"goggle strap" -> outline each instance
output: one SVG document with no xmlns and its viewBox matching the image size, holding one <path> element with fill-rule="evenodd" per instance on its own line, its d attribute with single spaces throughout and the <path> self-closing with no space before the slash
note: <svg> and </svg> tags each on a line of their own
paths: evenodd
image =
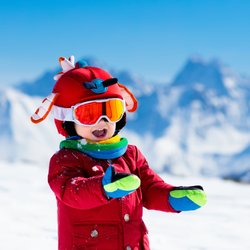
<svg viewBox="0 0 250 250">
<path fill-rule="evenodd" d="M 73 115 L 73 111 L 72 108 L 65 108 L 57 106 L 54 105 L 52 109 L 53 115 L 55 119 L 63 121 L 74 121 Z"/>
</svg>

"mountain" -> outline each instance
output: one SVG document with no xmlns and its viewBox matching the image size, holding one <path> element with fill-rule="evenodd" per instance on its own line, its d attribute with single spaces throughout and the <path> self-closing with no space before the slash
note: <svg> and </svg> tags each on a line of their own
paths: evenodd
<svg viewBox="0 0 250 250">
<path fill-rule="evenodd" d="M 52 90 L 53 87 L 55 83 L 54 76 L 62 70 L 58 66 L 58 68 L 48 71 L 43 74 L 33 81 L 29 82 L 23 82 L 19 84 L 18 84 L 16 88 L 22 92 L 32 96 L 40 96 L 44 97 L 48 95 Z M 98 60 L 94 58 L 90 57 L 85 57 L 87 58 L 82 58 L 79 60 L 84 61 L 85 61 L 87 65 L 93 66 L 96 67 L 100 67 L 107 70 L 112 75 L 117 77 L 120 83 L 126 83 L 126 87 L 127 86 L 138 93 L 138 96 L 142 91 L 138 90 L 142 81 L 140 77 L 139 77 L 134 74 L 133 75 L 129 72 L 125 70 L 117 70 Z M 144 92 L 149 92 L 151 88 L 148 87 L 148 88 L 143 89 L 143 93 Z"/>
<path fill-rule="evenodd" d="M 128 137 L 130 142 L 137 144 L 147 158 L 151 166 L 158 171 L 166 171 L 173 174 L 182 175 L 195 175 L 218 176 L 243 181 L 250 182 L 250 113 L 250 79 L 236 74 L 232 70 L 216 60 L 206 61 L 200 58 L 189 58 L 170 84 L 163 85 L 149 83 L 144 81 L 139 77 L 126 71 L 119 71 L 93 60 L 88 64 L 103 67 L 109 71 L 122 82 L 133 90 L 139 101 L 138 111 L 134 114 L 128 114 L 128 123 L 122 134 Z M 37 125 L 30 124 L 29 117 L 35 109 L 38 102 L 50 92 L 54 84 L 53 77 L 60 69 L 50 71 L 39 77 L 32 83 L 21 83 L 16 90 L 7 90 L 1 93 L 0 97 L 1 113 L 4 118 L 0 123 L 0 139 L 2 147 L 1 152 L 6 152 L 4 158 L 12 157 L 12 153 L 6 151 L 17 152 L 14 158 L 29 160 L 39 160 L 47 158 L 57 148 L 58 142 L 61 138 L 57 135 L 52 119 L 47 122 Z"/>
<path fill-rule="evenodd" d="M 48 159 L 48 155 L 54 153 L 58 148 L 59 138 L 54 136 L 55 131 L 51 120 L 47 123 L 42 123 L 36 126 L 30 122 L 30 117 L 41 102 L 40 98 L 31 97 L 13 89 L 5 89 L 0 92 L 0 114 L 2 118 L 0 121 L 0 159 L 10 161 L 30 161 L 28 162 L 44 161 L 44 159 Z"/>
<path fill-rule="evenodd" d="M 232 175 L 236 178 L 241 179 L 249 173 L 250 167 L 248 154 L 244 153 L 244 165 L 242 162 L 243 156 L 241 156 L 249 147 L 250 140 L 249 95 L 249 89 L 246 84 L 247 80 L 240 77 L 235 74 L 229 69 L 216 61 L 210 62 L 195 58 L 188 60 L 182 69 L 170 85 L 163 89 L 159 97 L 159 105 L 161 114 L 169 121 L 169 125 L 164 136 L 165 140 L 170 142 L 176 148 L 173 152 L 169 151 L 169 155 L 167 169 L 171 166 L 170 171 L 176 173 L 196 173 L 209 175 L 213 174 L 230 177 Z"/>
<path fill-rule="evenodd" d="M 184 84 L 187 88 L 188 87 L 194 88 L 193 87 L 198 84 L 202 84 L 204 90 L 209 91 L 216 91 L 216 95 L 223 95 L 227 94 L 227 89 L 224 83 L 224 76 L 222 66 L 219 61 L 213 60 L 215 61 L 207 62 L 199 58 L 190 58 L 187 62 L 172 82 L 172 86 L 180 86 Z"/>
</svg>

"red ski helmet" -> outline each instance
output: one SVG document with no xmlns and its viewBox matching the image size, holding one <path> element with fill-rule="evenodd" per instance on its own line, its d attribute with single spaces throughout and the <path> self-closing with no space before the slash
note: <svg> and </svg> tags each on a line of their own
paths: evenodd
<svg viewBox="0 0 250 250">
<path fill-rule="evenodd" d="M 53 78 L 57 81 L 54 86 L 51 94 L 44 99 L 42 104 L 31 117 L 32 122 L 38 123 L 44 120 L 52 109 L 56 126 L 59 133 L 64 136 L 67 136 L 67 133 L 63 127 L 63 122 L 67 120 L 67 114 L 73 105 L 87 101 L 100 99 L 117 98 L 125 100 L 126 106 L 126 110 L 133 113 L 137 108 L 137 101 L 133 94 L 123 85 L 119 83 L 117 79 L 112 77 L 108 72 L 100 68 L 87 66 L 81 62 L 74 63 L 74 57 L 72 56 L 68 59 L 61 57 L 59 58 L 59 62 L 63 70 Z"/>
</svg>

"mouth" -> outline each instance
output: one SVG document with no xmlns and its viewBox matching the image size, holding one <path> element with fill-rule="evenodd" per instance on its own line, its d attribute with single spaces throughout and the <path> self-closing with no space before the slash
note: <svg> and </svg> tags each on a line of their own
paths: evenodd
<svg viewBox="0 0 250 250">
<path fill-rule="evenodd" d="M 104 138 L 107 134 L 107 129 L 97 129 L 99 130 L 95 130 L 91 133 L 97 138 Z"/>
</svg>

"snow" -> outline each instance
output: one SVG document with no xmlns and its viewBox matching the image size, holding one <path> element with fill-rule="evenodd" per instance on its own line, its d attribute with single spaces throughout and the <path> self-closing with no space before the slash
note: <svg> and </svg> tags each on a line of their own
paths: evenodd
<svg viewBox="0 0 250 250">
<path fill-rule="evenodd" d="M 223 68 L 215 62 L 206 62 L 196 58 L 188 61 L 186 65 L 171 83 L 156 88 L 152 85 L 141 92 L 145 82 L 135 79 L 127 72 L 120 72 L 118 78 L 133 88 L 138 95 L 140 105 L 138 111 L 134 114 L 128 114 L 128 122 L 126 127 L 120 135 L 128 138 L 130 144 L 135 144 L 147 158 L 150 165 L 160 172 L 166 172 L 186 177 L 176 177 L 166 174 L 162 176 L 167 182 L 178 185 L 187 185 L 200 184 L 204 186 L 208 196 L 208 203 L 204 208 L 194 212 L 182 213 L 177 215 L 145 210 L 145 221 L 148 227 L 152 250 L 170 249 L 174 250 L 229 249 L 250 249 L 250 244 L 248 237 L 250 230 L 249 220 L 250 216 L 250 185 L 211 178 L 211 176 L 225 177 L 250 183 L 250 144 L 249 87 L 250 79 L 241 77 L 233 74 L 227 68 Z M 57 248 L 56 202 L 53 194 L 47 185 L 47 175 L 48 159 L 58 148 L 59 143 L 63 138 L 57 134 L 52 117 L 48 117 L 46 122 L 36 125 L 30 123 L 30 117 L 41 103 L 42 98 L 33 95 L 46 96 L 49 92 L 54 83 L 52 77 L 56 72 L 51 72 L 46 74 L 33 85 L 25 85 L 27 95 L 15 89 L 5 89 L 0 91 L 0 114 L 3 119 L 0 120 L 0 189 L 1 211 L 0 222 L 2 226 L 0 230 L 0 248 L 5 250 L 24 249 L 50 250 Z M 200 177 L 197 175 L 210 176 L 210 178 Z"/>
<path fill-rule="evenodd" d="M 202 184 L 207 193 L 208 197 L 208 204 L 203 208 L 196 211 L 177 214 L 164 213 L 156 211 L 144 210 L 144 220 L 149 230 L 149 234 L 152 250 L 162 250 L 166 249 L 177 250 L 239 250 L 245 250 L 250 249 L 250 243 L 249 238 L 250 226 L 249 222 L 250 214 L 250 185 L 237 183 L 218 179 L 195 177 L 178 178 L 170 175 L 164 175 L 163 178 L 168 182 L 175 185 L 187 185 Z M 47 164 L 34 165 L 30 163 L 10 162 L 1 161 L 0 164 L 0 197 L 1 203 L 0 210 L 1 214 L 0 219 L 1 226 L 0 233 L 0 249 L 9 250 L 21 249 L 30 250 L 52 250 L 57 249 L 56 202 L 54 196 L 47 183 Z"/>
</svg>

